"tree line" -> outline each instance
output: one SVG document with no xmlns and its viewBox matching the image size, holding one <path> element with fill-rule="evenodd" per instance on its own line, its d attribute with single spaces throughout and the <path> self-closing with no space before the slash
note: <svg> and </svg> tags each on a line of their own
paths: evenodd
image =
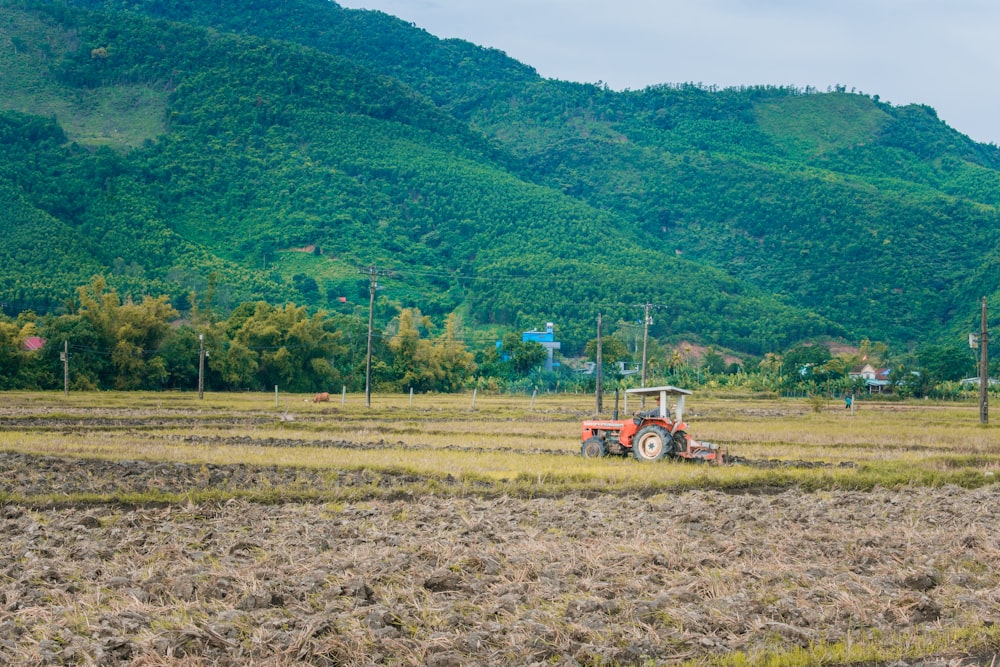
<svg viewBox="0 0 1000 667">
<path fill-rule="evenodd" d="M 316 311 L 292 304 L 273 305 L 263 301 L 242 303 L 224 318 L 219 318 L 192 294 L 184 319 L 166 297 L 123 298 L 99 276 L 88 284 L 78 288 L 65 313 L 38 317 L 30 311 L 0 319 L 0 389 L 50 389 L 63 386 L 61 352 L 69 349 L 70 387 L 76 390 L 191 389 L 198 384 L 200 350 L 206 350 L 204 387 L 211 390 L 267 389 L 276 385 L 289 392 L 309 392 L 344 387 L 354 391 L 364 387 L 368 323 L 358 316 Z M 462 388 L 475 369 L 473 355 L 464 348 L 457 316 L 449 317 L 441 332 L 417 309 L 403 309 L 375 339 L 373 374 L 382 390 L 454 391 Z M 29 351 L 23 343 L 34 337 L 46 341 L 41 350 Z"/>
<path fill-rule="evenodd" d="M 191 294 L 183 316 L 166 297 L 123 298 L 101 275 L 79 288 L 62 313 L 39 316 L 28 310 L 14 317 L 0 315 L 0 390 L 63 388 L 63 352 L 68 350 L 69 380 L 71 390 L 192 390 L 198 386 L 200 353 L 205 352 L 203 387 L 211 391 L 268 391 L 275 386 L 292 393 L 365 389 L 368 329 L 367 317 L 260 301 L 242 303 L 223 318 L 205 305 L 212 299 Z M 758 358 L 736 358 L 714 347 L 695 350 L 684 344 L 671 346 L 651 337 L 646 345 L 647 383 L 780 393 L 787 391 L 832 395 L 865 392 L 866 384 L 849 373 L 865 360 L 876 368 L 888 367 L 892 394 L 899 396 L 959 397 L 962 379 L 976 375 L 976 354 L 962 345 L 938 344 L 896 355 L 883 343 L 863 341 L 856 352 L 835 355 L 823 344 L 804 343 Z M 596 375 L 566 366 L 544 371 L 546 351 L 539 343 L 523 341 L 517 332 L 467 332 L 457 311 L 438 324 L 418 310 L 387 302 L 381 297 L 379 312 L 391 316 L 373 334 L 372 389 L 383 392 L 455 392 L 475 388 L 499 391 L 594 391 Z M 642 349 L 638 324 L 619 320 L 601 340 L 605 390 L 638 386 Z M 585 345 L 583 358 L 596 359 L 597 338 Z M 40 350 L 26 344 L 36 339 L 45 341 Z"/>
</svg>

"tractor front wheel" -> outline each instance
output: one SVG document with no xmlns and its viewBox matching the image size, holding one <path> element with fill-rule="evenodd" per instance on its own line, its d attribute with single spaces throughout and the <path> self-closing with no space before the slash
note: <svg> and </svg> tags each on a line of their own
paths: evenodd
<svg viewBox="0 0 1000 667">
<path fill-rule="evenodd" d="M 672 438 L 669 432 L 662 427 L 654 424 L 646 426 L 638 431 L 634 437 L 632 447 L 634 457 L 640 461 L 655 461 L 661 459 L 673 450 Z"/>
<path fill-rule="evenodd" d="M 581 448 L 581 453 L 584 458 L 598 458 L 606 456 L 606 448 L 602 440 L 596 436 L 592 436 L 583 442 Z"/>
</svg>

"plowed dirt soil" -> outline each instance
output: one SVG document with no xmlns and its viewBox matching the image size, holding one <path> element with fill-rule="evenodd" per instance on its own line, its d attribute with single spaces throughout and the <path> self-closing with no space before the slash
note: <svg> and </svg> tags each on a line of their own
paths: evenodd
<svg viewBox="0 0 1000 667">
<path fill-rule="evenodd" d="M 295 503 L 268 505 L 240 501 L 162 506 L 83 505 L 52 508 L 8 504 L 0 508 L 0 662 L 7 664 L 362 665 L 659 664 L 836 642 L 874 632 L 890 635 L 996 623 L 1000 603 L 1000 488 L 972 490 L 953 488 L 860 492 L 741 494 L 702 491 L 644 497 L 615 494 L 526 499 L 433 496 L 332 505 Z M 326 475 L 295 469 L 67 459 L 8 453 L 0 456 L 0 493 L 100 493 L 115 489 L 257 488 L 302 485 L 390 485 L 410 480 L 354 472 Z"/>
<path fill-rule="evenodd" d="M 939 648 L 970 645 L 962 637 L 992 631 L 1000 617 L 1000 487 L 908 487 L 867 492 L 752 489 L 738 493 L 702 490 L 667 493 L 536 490 L 531 498 L 507 496 L 504 485 L 473 484 L 445 475 L 429 480 L 388 468 L 288 467 L 85 458 L 33 454 L 25 442 L 98 439 L 110 449 L 118 432 L 159 447 L 202 445 L 215 451 L 296 447 L 385 450 L 388 465 L 395 449 L 432 455 L 453 445 L 428 444 L 423 436 L 394 444 L 315 437 L 305 428 L 291 437 L 270 437 L 253 430 L 276 421 L 273 415 L 163 409 L 160 396 L 143 399 L 153 407 L 121 409 L 64 406 L 27 397 L 0 411 L 0 431 L 12 432 L 10 451 L 0 450 L 0 664 L 5 665 L 463 665 L 671 665 L 690 660 L 701 665 L 743 653 L 753 665 L 800 650 L 799 665 L 831 645 L 847 656 L 858 641 L 898 648 L 895 665 L 992 664 L 994 646 L 979 642 L 972 656 Z M 578 445 L 550 442 L 536 449 L 515 448 L 518 456 L 578 456 Z M 763 467 L 825 465 L 816 461 L 750 461 Z M 311 503 L 312 497 L 361 499 Z"/>
</svg>

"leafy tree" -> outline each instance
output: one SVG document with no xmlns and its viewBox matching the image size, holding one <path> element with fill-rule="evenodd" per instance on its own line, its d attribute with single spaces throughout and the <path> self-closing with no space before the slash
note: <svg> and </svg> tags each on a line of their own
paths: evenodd
<svg viewBox="0 0 1000 667">
<path fill-rule="evenodd" d="M 164 384 L 173 389 L 192 389 L 197 386 L 198 372 L 198 353 L 200 346 L 197 332 L 189 324 L 169 328 L 158 351 L 158 358 L 163 359 L 165 377 Z"/>
<path fill-rule="evenodd" d="M 322 311 L 310 317 L 306 308 L 290 304 L 277 308 L 265 302 L 256 302 L 251 315 L 248 308 L 238 309 L 233 315 L 234 321 L 221 324 L 224 331 L 231 331 L 230 346 L 214 366 L 226 382 L 247 382 L 251 376 L 257 387 L 267 388 L 279 386 L 290 392 L 308 392 L 328 389 L 338 384 L 341 378 L 332 360 L 346 351 L 339 341 L 340 333 L 333 330 Z"/>
<path fill-rule="evenodd" d="M 220 376 L 225 385 L 230 388 L 246 388 L 260 386 L 256 376 L 259 368 L 258 355 L 245 345 L 237 341 L 233 341 L 226 348 L 223 353 L 214 355 L 209 359 L 209 364 Z"/>
<path fill-rule="evenodd" d="M 442 337 L 435 342 L 435 359 L 442 372 L 437 386 L 440 391 L 452 392 L 461 390 L 469 379 L 474 375 L 476 368 L 473 354 L 468 351 L 462 339 L 462 327 L 460 318 L 457 314 L 451 313 L 446 320 Z"/>
<path fill-rule="evenodd" d="M 388 347 L 392 354 L 392 367 L 397 389 L 411 388 L 418 392 L 430 391 L 434 389 L 436 368 L 431 365 L 431 346 L 429 341 L 420 338 L 420 326 L 430 327 L 430 318 L 423 316 L 418 309 L 403 309 L 400 313 L 396 330 L 389 340 Z"/>
<path fill-rule="evenodd" d="M 343 347 L 332 359 L 340 383 L 351 391 L 364 389 L 366 362 L 367 364 L 367 318 L 350 315 L 332 315 L 328 321 L 328 326 L 340 334 L 340 342 Z M 373 367 L 373 381 L 376 386 L 387 379 L 387 367 L 385 360 L 392 358 L 383 336 L 374 336 L 372 341 Z"/>
<path fill-rule="evenodd" d="M 846 378 L 849 372 L 856 362 L 856 356 L 852 355 L 837 355 L 831 357 L 829 360 L 817 368 L 822 377 L 827 379 Z"/>
<path fill-rule="evenodd" d="M 536 368 L 544 363 L 547 357 L 547 352 L 541 344 L 536 341 L 523 341 L 516 333 L 505 334 L 502 340 L 502 350 L 509 356 L 512 370 L 518 375 L 526 373 Z"/>
<path fill-rule="evenodd" d="M 702 358 L 702 366 L 705 371 L 713 375 L 723 375 L 727 370 L 727 366 L 724 357 L 718 351 L 709 346 Z"/>
<path fill-rule="evenodd" d="M 26 332 L 13 321 L 0 317 L 0 389 L 14 389 L 25 388 L 23 372 L 29 360 L 21 346 L 24 340 Z"/>
<path fill-rule="evenodd" d="M 629 360 L 631 356 L 625 344 L 618 338 L 612 336 L 604 337 L 602 335 L 601 344 L 602 362 L 607 365 L 611 365 L 621 361 Z M 585 354 L 589 359 L 596 360 L 597 344 L 597 339 L 595 338 L 587 342 L 585 349 Z"/>
<path fill-rule="evenodd" d="M 894 391 L 902 398 L 908 398 L 912 397 L 921 398 L 927 396 L 932 387 L 931 381 L 928 375 L 919 371 L 919 363 L 916 358 L 911 355 L 905 355 L 895 360 L 888 379 Z"/>
<path fill-rule="evenodd" d="M 863 338 L 861 342 L 858 354 L 859 359 L 877 365 L 885 363 L 888 358 L 888 347 L 884 342 L 876 341 L 874 343 L 867 338 Z"/>
<path fill-rule="evenodd" d="M 650 337 L 647 342 L 646 359 L 646 372 L 647 380 L 654 378 L 666 376 L 670 369 L 669 363 L 672 357 L 672 351 L 664 347 L 654 338 Z M 636 358 L 641 364 L 641 359 L 642 353 L 641 348 Z"/>
<path fill-rule="evenodd" d="M 785 372 L 789 375 L 794 373 L 803 378 L 807 378 L 813 374 L 817 368 L 821 368 L 831 359 L 832 355 L 826 346 L 819 344 L 799 344 L 787 350 L 783 356 Z"/>
<path fill-rule="evenodd" d="M 684 359 L 679 350 L 675 348 L 669 352 L 666 362 L 666 368 L 672 373 L 678 372 L 685 364 Z"/>
<path fill-rule="evenodd" d="M 398 389 L 412 389 L 419 392 L 436 391 L 456 391 L 462 388 L 467 378 L 471 377 L 476 368 L 472 356 L 466 349 L 460 338 L 460 323 L 457 316 L 453 314 L 447 319 L 444 332 L 437 338 L 421 338 L 421 329 L 430 332 L 433 328 L 429 317 L 422 315 L 418 309 L 403 309 L 400 314 L 396 333 L 390 337 L 388 346 L 392 353 L 394 382 Z"/>
<path fill-rule="evenodd" d="M 300 273 L 293 276 L 293 283 L 296 289 L 302 296 L 306 302 L 314 302 L 318 300 L 320 294 L 318 285 L 315 279 L 308 275 Z"/>
<path fill-rule="evenodd" d="M 926 375 L 928 382 L 933 383 L 959 380 L 975 375 L 977 366 L 976 359 L 967 346 L 942 344 L 926 346 L 919 350 L 917 355 L 920 371 Z"/>
<path fill-rule="evenodd" d="M 58 326 L 52 342 L 59 342 L 59 338 L 68 339 L 69 331 L 77 330 L 70 343 L 84 361 L 82 368 L 74 367 L 101 388 L 132 389 L 160 387 L 167 378 L 166 365 L 156 354 L 169 329 L 169 321 L 178 315 L 165 296 L 156 298 L 146 297 L 138 305 L 127 299 L 123 304 L 115 289 L 108 287 L 104 278 L 98 275 L 87 285 L 77 289 L 78 311 L 67 320 L 68 327 Z"/>
<path fill-rule="evenodd" d="M 784 356 L 772 352 L 768 352 L 759 363 L 759 367 L 762 371 L 774 376 L 780 375 L 778 374 L 781 373 L 784 361 Z"/>
</svg>

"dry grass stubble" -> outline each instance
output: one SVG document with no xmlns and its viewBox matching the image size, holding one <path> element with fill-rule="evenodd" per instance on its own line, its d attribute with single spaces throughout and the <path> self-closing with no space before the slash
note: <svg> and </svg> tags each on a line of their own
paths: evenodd
<svg viewBox="0 0 1000 667">
<path fill-rule="evenodd" d="M 636 493 L 634 484 L 663 478 L 718 484 L 728 472 L 673 464 L 645 466 L 625 461 L 584 461 L 555 450 L 576 448 L 575 415 L 551 419 L 542 445 L 530 446 L 512 406 L 504 403 L 494 424 L 482 408 L 467 424 L 476 448 L 452 450 L 451 427 L 418 432 L 422 423 L 462 418 L 455 406 L 414 418 L 400 438 L 407 457 L 429 473 L 486 458 L 500 475 L 515 476 L 542 468 L 557 478 L 561 467 L 588 479 L 586 488 L 530 497 L 479 494 L 461 485 L 399 499 L 373 492 L 382 481 L 377 456 L 296 446 L 316 440 L 324 424 L 375 423 L 364 411 L 314 412 L 315 419 L 277 426 L 273 415 L 233 400 L 188 421 L 169 396 L 145 398 L 150 407 L 114 407 L 122 395 L 104 401 L 97 430 L 84 404 L 67 410 L 49 396 L 0 405 L 3 450 L 0 490 L 8 500 L 0 509 L 0 664 L 261 665 L 673 664 L 682 661 L 728 664 L 841 664 L 991 652 L 1000 647 L 1000 518 L 995 511 L 1000 489 L 981 476 L 996 466 L 992 431 L 965 426 L 966 411 L 940 408 L 922 430 L 915 421 L 924 410 L 885 411 L 852 423 L 834 410 L 815 416 L 783 402 L 767 407 L 720 402 L 701 412 L 706 431 L 757 447 L 805 459 L 824 453 L 860 452 L 886 445 L 863 463 L 927 471 L 954 467 L 978 475 L 969 488 L 910 484 L 861 492 L 834 483 L 809 493 L 794 484 L 735 493 L 681 486 L 656 493 Z M 217 501 L 118 504 L 91 495 L 128 488 L 137 491 L 219 489 L 224 495 Z M 373 486 L 368 500 L 282 504 L 282 494 L 329 483 Z M 272 504 L 247 502 L 237 492 L 249 487 L 273 489 Z M 971 436 L 956 455 L 939 435 Z M 507 449 L 478 451 L 492 429 Z M 381 465 L 398 467 L 401 455 L 388 445 Z M 286 442 L 279 448 L 259 444 L 278 435 Z M 297 468 L 296 452 L 314 458 Z M 12 500 L 18 493 L 39 502 Z"/>
<path fill-rule="evenodd" d="M 1000 501 L 999 490 L 934 490 L 804 493 L 791 490 L 771 497 L 696 491 L 648 499 L 567 497 L 552 499 L 419 498 L 408 502 L 375 501 L 342 506 L 302 505 L 262 506 L 239 501 L 183 507 L 37 510 L 16 506 L 3 507 L 0 656 L 7 664 L 298 664 L 528 664 L 535 662 L 599 664 L 721 659 L 737 651 L 751 658 L 808 647 L 849 643 L 905 658 L 907 647 L 944 648 L 949 632 L 979 628 L 988 638 L 1000 604 L 1000 517 L 981 510 Z"/>
</svg>

